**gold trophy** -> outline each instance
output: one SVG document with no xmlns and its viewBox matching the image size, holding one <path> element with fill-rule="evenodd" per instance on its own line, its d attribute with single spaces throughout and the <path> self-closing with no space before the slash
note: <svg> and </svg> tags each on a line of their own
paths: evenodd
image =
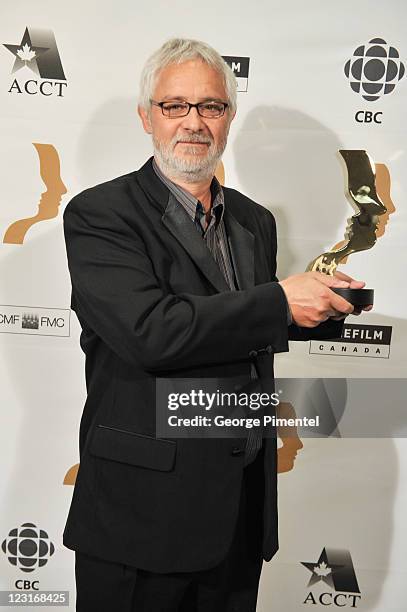
<svg viewBox="0 0 407 612">
<path fill-rule="evenodd" d="M 375 164 L 365 150 L 338 150 L 347 168 L 348 185 L 346 195 L 356 213 L 349 218 L 345 233 L 345 241 L 311 261 L 307 267 L 306 271 L 315 271 L 327 274 L 333 275 L 339 263 L 352 253 L 372 248 L 376 241 L 376 232 L 378 225 L 378 217 L 388 211 L 376 192 L 376 171 Z M 373 303 L 374 289 L 348 289 L 334 288 L 333 290 L 355 306 L 363 307 Z"/>
</svg>

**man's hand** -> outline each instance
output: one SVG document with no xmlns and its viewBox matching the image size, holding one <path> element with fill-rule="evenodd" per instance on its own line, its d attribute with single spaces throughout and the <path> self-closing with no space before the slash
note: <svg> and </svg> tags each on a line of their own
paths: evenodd
<svg viewBox="0 0 407 612">
<path fill-rule="evenodd" d="M 342 273 L 338 273 L 334 276 L 330 276 L 317 272 L 307 272 L 290 276 L 280 282 L 291 310 L 293 322 L 302 327 L 315 327 L 330 318 L 340 319 L 354 311 L 354 307 L 342 297 L 333 292 L 330 288 L 363 288 L 364 282 L 355 280 Z"/>
<path fill-rule="evenodd" d="M 342 272 L 336 271 L 334 275 L 337 278 L 346 282 L 349 282 L 349 288 L 354 289 L 363 288 L 366 283 L 362 281 L 358 281 L 345 274 Z M 369 311 L 373 309 L 373 305 L 369 305 L 364 307 L 355 307 L 351 314 L 357 316 L 361 314 L 362 310 L 365 311 Z M 340 320 L 348 315 L 339 315 L 331 318 L 335 320 Z"/>
</svg>

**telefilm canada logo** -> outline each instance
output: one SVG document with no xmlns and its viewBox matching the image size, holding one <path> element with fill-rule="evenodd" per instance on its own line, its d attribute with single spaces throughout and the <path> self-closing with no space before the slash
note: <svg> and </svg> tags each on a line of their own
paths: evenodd
<svg viewBox="0 0 407 612">
<path fill-rule="evenodd" d="M 309 354 L 315 354 L 355 357 L 389 358 L 392 330 L 391 326 L 351 324 L 344 324 L 341 337 L 337 339 L 326 340 L 322 341 L 318 340 L 310 340 Z"/>
<path fill-rule="evenodd" d="M 237 84 L 237 92 L 247 92 L 248 90 L 249 65 L 250 61 L 250 57 L 228 56 L 222 56 L 225 62 L 227 63 L 234 73 L 236 78 Z"/>
<path fill-rule="evenodd" d="M 301 562 L 301 564 L 311 572 L 307 587 L 313 587 L 308 592 L 302 604 L 320 605 L 325 606 L 332 605 L 343 608 L 343 607 L 356 608 L 361 599 L 361 593 L 356 576 L 351 556 L 348 550 L 328 548 L 324 547 L 318 560 L 314 562 Z M 328 585 L 329 590 L 325 589 Z"/>
<path fill-rule="evenodd" d="M 49 336 L 70 337 L 70 309 L 52 309 L 40 307 L 30 307 L 6 305 L 0 305 L 0 333 L 5 333 Z"/>
<path fill-rule="evenodd" d="M 2 43 L 4 47 L 15 57 L 11 72 L 13 77 L 8 89 L 9 94 L 37 95 L 63 97 L 67 86 L 67 82 L 53 30 L 26 27 L 21 42 L 17 44 Z"/>
<path fill-rule="evenodd" d="M 401 61 L 399 51 L 388 43 L 382 38 L 373 38 L 366 44 L 360 45 L 355 49 L 351 58 L 347 60 L 344 66 L 344 72 L 349 82 L 352 91 L 359 95 L 368 102 L 375 102 L 384 96 L 392 93 L 405 74 L 405 64 Z M 373 123 L 381 124 L 383 120 L 383 112 L 377 109 L 371 110 L 364 109 L 356 111 L 355 122 L 369 124 Z"/>
</svg>

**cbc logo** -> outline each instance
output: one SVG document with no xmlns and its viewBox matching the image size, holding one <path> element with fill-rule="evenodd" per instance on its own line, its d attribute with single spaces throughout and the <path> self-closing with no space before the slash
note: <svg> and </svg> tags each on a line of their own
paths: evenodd
<svg viewBox="0 0 407 612">
<path fill-rule="evenodd" d="M 405 71 L 405 66 L 401 61 L 397 49 L 387 44 L 385 40 L 380 38 L 373 38 L 368 44 L 359 46 L 354 52 L 352 58 L 347 61 L 344 67 L 345 76 L 349 79 L 351 89 L 362 96 L 366 101 L 376 101 L 383 95 L 391 93 L 404 75 Z"/>
<path fill-rule="evenodd" d="M 382 122 L 381 118 L 383 114 L 383 113 L 379 111 L 374 113 L 370 111 L 365 111 L 361 110 L 357 112 L 355 116 L 355 120 L 359 123 L 372 123 L 381 124 Z"/>
<path fill-rule="evenodd" d="M 39 581 L 37 580 L 33 581 L 25 580 L 16 580 L 15 585 L 16 589 L 21 590 L 39 590 Z"/>
<path fill-rule="evenodd" d="M 38 528 L 35 524 L 29 523 L 25 523 L 19 527 L 12 529 L 2 543 L 2 550 L 6 555 L 10 563 L 25 572 L 31 572 L 40 567 L 44 566 L 55 551 L 54 545 L 50 540 L 47 533 L 43 530 Z M 17 581 L 21 583 L 17 588 L 25 589 L 24 581 Z"/>
</svg>

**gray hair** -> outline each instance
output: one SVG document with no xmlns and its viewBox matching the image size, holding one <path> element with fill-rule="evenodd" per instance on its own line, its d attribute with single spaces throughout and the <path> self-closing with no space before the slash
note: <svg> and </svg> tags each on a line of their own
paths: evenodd
<svg viewBox="0 0 407 612">
<path fill-rule="evenodd" d="M 173 38 L 169 40 L 150 56 L 143 69 L 140 80 L 139 105 L 149 113 L 151 108 L 151 99 L 159 73 L 163 68 L 171 64 L 180 64 L 189 60 L 198 58 L 213 68 L 222 76 L 224 83 L 230 110 L 232 113 L 236 111 L 237 103 L 237 91 L 236 78 L 232 70 L 217 51 L 204 42 L 190 39 Z"/>
</svg>

